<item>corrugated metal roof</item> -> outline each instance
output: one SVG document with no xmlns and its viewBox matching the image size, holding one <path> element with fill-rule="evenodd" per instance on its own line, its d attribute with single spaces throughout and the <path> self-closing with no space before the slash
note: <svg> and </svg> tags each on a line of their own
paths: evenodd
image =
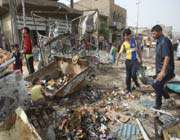
<svg viewBox="0 0 180 140">
<path fill-rule="evenodd" d="M 122 124 L 119 129 L 117 135 L 117 137 L 121 139 L 122 140 L 136 140 L 139 134 L 140 134 L 140 130 L 139 130 L 138 126 L 137 126 L 133 124 Z"/>
</svg>

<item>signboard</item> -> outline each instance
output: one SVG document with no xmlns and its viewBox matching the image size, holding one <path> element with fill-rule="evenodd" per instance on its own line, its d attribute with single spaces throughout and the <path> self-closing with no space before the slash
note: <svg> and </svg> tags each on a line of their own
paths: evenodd
<svg viewBox="0 0 180 140">
<path fill-rule="evenodd" d="M 47 19 L 35 18 L 35 24 L 32 17 L 26 17 L 26 26 L 30 28 L 30 30 L 36 30 L 36 27 L 38 31 L 45 31 L 48 25 L 49 22 L 49 26 L 51 24 L 55 24 L 56 28 L 58 28 L 58 32 L 61 33 L 67 32 L 67 30 L 71 30 L 71 25 L 70 23 L 67 27 L 67 22 L 66 20 L 54 19 Z M 17 16 L 18 30 L 19 28 L 19 30 L 23 28 L 24 25 L 23 18 L 22 16 Z"/>
</svg>

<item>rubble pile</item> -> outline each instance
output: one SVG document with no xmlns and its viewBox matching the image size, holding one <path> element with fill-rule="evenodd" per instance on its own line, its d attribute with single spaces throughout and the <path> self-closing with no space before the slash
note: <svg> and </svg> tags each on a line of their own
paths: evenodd
<svg viewBox="0 0 180 140">
<path fill-rule="evenodd" d="M 112 126 L 118 123 L 125 123 L 129 121 L 130 117 L 122 114 L 122 111 L 126 111 L 124 105 L 121 105 L 117 98 L 121 96 L 117 92 L 106 89 L 102 89 L 95 87 L 88 86 L 84 88 L 80 91 L 68 97 L 60 99 L 55 103 L 54 101 L 53 108 L 57 111 L 55 111 L 57 115 L 55 121 L 56 122 L 53 126 L 53 131 L 55 131 L 56 139 L 73 139 L 77 140 L 82 139 L 92 140 L 101 139 L 113 139 L 112 130 Z M 38 111 L 31 111 L 31 114 L 27 113 L 28 117 L 32 120 L 33 118 L 40 123 L 46 115 L 43 113 L 34 113 L 37 112 L 42 112 L 43 108 Z M 36 126 L 34 127 L 38 130 L 39 134 L 43 134 L 39 130 Z M 49 112 L 48 115 L 52 116 L 54 112 Z M 40 114 L 43 114 L 43 116 L 39 118 Z M 35 121 L 30 121 L 33 125 Z M 43 120 L 51 120 L 50 118 Z M 49 124 L 45 127 L 48 128 Z M 43 121 L 46 122 L 48 121 Z"/>
<path fill-rule="evenodd" d="M 63 86 L 67 84 L 70 79 L 72 78 L 72 75 L 68 74 L 56 74 L 56 77 L 51 76 L 47 76 L 42 79 L 40 79 L 41 83 L 45 86 L 45 89 L 48 93 L 53 94 L 58 90 L 62 88 Z M 26 82 L 26 86 L 29 92 L 31 92 L 31 90 L 33 86 L 31 82 Z"/>
<path fill-rule="evenodd" d="M 128 139 L 142 139 L 142 126 L 146 130 L 148 135 L 152 138 L 157 131 L 153 129 L 155 124 L 154 117 L 155 111 L 150 110 L 154 104 L 154 94 L 148 85 L 140 91 L 140 90 L 133 88 L 133 94 L 128 96 L 124 90 L 122 82 L 118 85 L 112 84 L 115 76 L 116 78 L 118 73 L 123 72 L 124 68 L 117 72 L 111 65 L 100 64 L 98 70 L 100 71 L 92 73 L 97 76 L 93 81 L 84 87 L 84 76 L 86 79 L 89 75 L 89 71 L 83 74 L 78 72 L 76 75 L 72 75 L 67 72 L 64 74 L 57 70 L 48 72 L 45 74 L 46 71 L 42 72 L 40 76 L 36 73 L 34 77 L 41 77 L 41 79 L 44 84 L 47 91 L 54 94 L 58 89 L 62 95 L 62 91 L 61 88 L 65 87 L 67 92 L 71 91 L 72 87 L 74 92 L 66 96 L 55 96 L 50 100 L 47 99 L 43 105 L 39 105 L 35 104 L 27 109 L 25 111 L 30 122 L 35 128 L 35 129 L 42 139 L 53 140 L 99 140 Z M 6 99 L 10 94 L 4 98 L 3 93 L 0 98 L 2 109 L 4 110 L 5 105 L 15 102 L 20 102 L 19 98 Z M 170 123 L 175 120 L 170 115 L 170 119 L 166 117 L 162 117 L 162 111 L 158 115 L 163 125 L 170 121 Z M 16 95 L 19 89 L 12 91 L 13 95 Z M 161 126 L 161 130 L 158 128 L 162 135 L 163 128 Z M 17 86 L 14 82 L 10 87 Z M 77 86 L 81 87 L 80 90 L 76 90 Z M 102 78 L 100 82 L 97 82 L 98 78 Z M 14 79 L 20 80 L 17 75 Z M 8 100 L 6 104 L 4 103 L 4 99 Z M 2 85 L 6 84 L 6 82 L 2 81 Z M 104 75 L 108 73 L 109 78 Z M 5 91 L 5 87 L 1 89 Z M 139 124 L 135 121 L 139 120 Z M 168 129 L 166 133 L 170 133 Z M 172 115 L 177 115 L 177 112 Z M 78 79 L 74 79 L 75 76 Z M 102 74 L 104 77 L 101 77 Z"/>
<path fill-rule="evenodd" d="M 109 136 L 109 130 L 110 130 L 107 126 L 107 124 L 109 120 L 101 113 L 97 111 L 97 110 L 90 107 L 85 106 L 80 108 L 72 110 L 69 110 L 67 114 L 64 114 L 62 118 L 60 119 L 59 124 L 58 131 L 59 129 L 59 139 L 64 139 L 62 138 L 78 140 L 83 139 L 91 140 L 100 139 L 106 139 L 111 136 Z"/>
<path fill-rule="evenodd" d="M 131 119 L 131 117 L 124 114 L 128 111 L 128 107 L 120 102 L 121 101 L 120 96 L 122 95 L 118 93 L 119 92 L 105 90 L 96 88 L 94 87 L 89 87 L 89 89 L 87 88 L 83 89 L 80 93 L 81 94 L 73 95 L 73 97 L 66 98 L 61 100 L 60 106 L 57 107 L 59 111 L 57 111 L 58 116 L 59 120 L 58 126 L 56 130 L 58 130 L 58 139 L 82 139 L 93 140 L 100 139 L 104 140 L 111 139 L 115 139 L 115 135 L 117 135 L 117 134 L 116 130 L 114 135 L 113 130 L 115 125 L 120 125 L 129 122 Z"/>
<path fill-rule="evenodd" d="M 68 82 L 72 77 L 71 75 L 67 74 L 65 75 L 63 75 L 57 79 L 55 79 L 45 80 L 45 85 L 47 90 L 51 91 L 55 91 L 59 89 L 63 86 L 67 84 Z"/>
</svg>

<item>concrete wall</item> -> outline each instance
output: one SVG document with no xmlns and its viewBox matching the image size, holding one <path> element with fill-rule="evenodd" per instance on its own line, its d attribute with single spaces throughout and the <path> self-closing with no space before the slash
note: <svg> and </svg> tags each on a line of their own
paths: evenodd
<svg viewBox="0 0 180 140">
<path fill-rule="evenodd" d="M 7 42 L 7 39 L 10 44 L 13 44 L 14 37 L 12 37 L 12 33 L 13 29 L 12 28 L 11 17 L 9 14 L 3 17 L 2 18 L 2 30 L 5 36 L 6 40 Z M 36 30 L 36 27 L 38 31 L 46 31 L 46 21 L 45 19 L 41 19 L 35 18 L 36 24 L 35 26 L 33 19 L 31 18 L 33 17 L 26 17 L 26 26 L 31 30 Z M 67 21 L 65 20 L 51 18 L 51 19 L 47 20 L 51 23 L 53 23 L 57 22 L 57 25 L 59 33 L 63 33 L 68 31 L 67 25 Z M 22 16 L 17 16 L 17 28 L 19 33 L 21 32 L 19 31 L 23 28 L 24 24 L 23 26 L 23 21 Z M 69 30 L 73 29 L 72 28 L 72 25 L 70 24 L 70 20 L 69 23 Z M 17 37 L 20 38 L 20 36 Z M 15 43 L 17 43 L 16 40 Z"/>
<path fill-rule="evenodd" d="M 87 10 L 94 9 L 98 9 L 101 15 L 104 15 L 109 17 L 110 15 L 110 0 L 80 0 L 80 1 L 74 4 L 74 8 L 80 10 Z"/>
<path fill-rule="evenodd" d="M 120 29 L 126 27 L 126 20 L 127 14 L 126 9 L 123 8 L 115 4 L 112 4 L 111 7 L 110 20 L 110 24 L 111 24 L 115 23 L 118 29 Z"/>
<path fill-rule="evenodd" d="M 80 1 L 74 4 L 74 8 L 80 10 L 81 10 L 98 9 L 101 15 L 104 15 L 108 17 L 108 24 L 112 26 L 112 25 L 115 19 L 117 26 L 117 27 L 121 28 L 121 26 L 125 27 L 126 25 L 126 18 L 127 14 L 126 13 L 126 9 L 123 8 L 119 6 L 114 3 L 114 0 L 80 0 Z M 115 13 L 115 18 L 113 18 L 113 13 Z"/>
</svg>

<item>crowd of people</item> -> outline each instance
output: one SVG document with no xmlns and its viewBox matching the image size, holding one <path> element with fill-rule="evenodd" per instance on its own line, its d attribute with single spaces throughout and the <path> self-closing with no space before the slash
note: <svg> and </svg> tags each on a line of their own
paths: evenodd
<svg viewBox="0 0 180 140">
<path fill-rule="evenodd" d="M 116 58 L 119 50 L 120 50 L 122 42 L 122 38 L 113 42 L 110 42 L 101 35 L 99 37 L 97 41 L 97 38 L 93 36 L 85 37 L 80 40 L 77 40 L 76 36 L 70 35 L 69 40 L 70 44 L 66 44 L 68 43 L 64 41 L 67 39 L 62 38 L 58 40 L 51 44 L 51 48 L 49 53 L 51 54 L 56 53 L 62 53 L 62 55 L 64 55 L 69 51 L 67 50 L 72 50 L 69 52 L 73 53 L 73 51 L 80 54 L 82 56 L 86 56 L 86 52 L 93 51 L 91 50 L 96 50 L 96 52 L 102 51 L 106 51 L 109 55 L 110 57 L 109 58 L 112 64 L 115 64 Z M 13 50 L 13 55 L 16 59 L 13 69 L 15 70 L 19 69 L 22 73 L 23 72 L 22 67 L 23 62 L 22 60 L 22 56 L 23 56 L 26 63 L 27 69 L 29 73 L 30 74 L 31 74 L 35 71 L 34 66 L 34 60 L 39 61 L 41 61 L 40 56 L 40 51 L 39 47 L 32 47 L 32 41 L 30 36 L 30 32 L 29 28 L 25 27 L 22 30 L 22 49 L 23 51 L 20 50 L 20 45 L 16 44 L 12 46 Z M 137 40 L 136 38 L 137 44 L 141 44 L 140 48 L 143 48 L 142 41 L 142 36 L 138 36 L 140 37 Z M 48 40 L 51 40 L 54 36 L 54 34 L 49 34 Z M 43 46 L 44 45 L 40 46 L 42 48 Z"/>
</svg>

